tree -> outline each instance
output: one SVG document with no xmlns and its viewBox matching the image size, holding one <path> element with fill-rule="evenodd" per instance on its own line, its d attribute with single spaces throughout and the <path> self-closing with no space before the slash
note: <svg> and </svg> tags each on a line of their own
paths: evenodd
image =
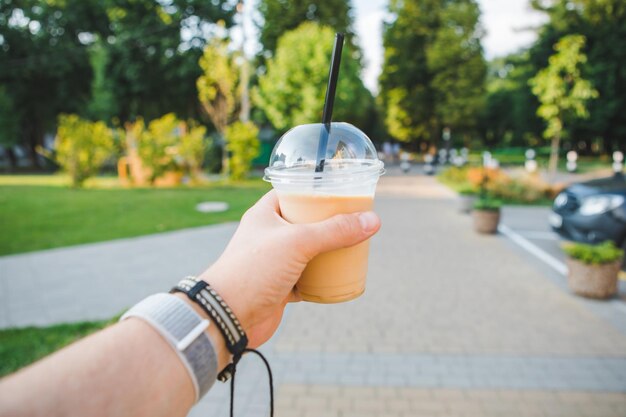
<svg viewBox="0 0 626 417">
<path fill-rule="evenodd" d="M 4 149 L 8 157 L 11 168 L 15 167 L 17 161 L 12 148 L 17 142 L 19 131 L 19 126 L 17 122 L 20 118 L 16 116 L 17 110 L 14 105 L 11 97 L 6 93 L 6 89 L 0 85 L 0 144 Z"/>
<path fill-rule="evenodd" d="M 352 38 L 353 32 L 352 8 L 350 2 L 345 0 L 328 0 L 316 1 L 308 0 L 304 1 L 294 0 L 260 0 L 258 8 L 262 21 L 256 23 L 260 30 L 260 41 L 269 57 L 275 54 L 279 39 L 284 33 L 295 29 L 305 22 L 315 22 L 330 27 L 336 32 L 342 32 L 348 34 L 348 39 Z"/>
<path fill-rule="evenodd" d="M 47 1 L 25 0 L 20 2 L 0 1 L 0 84 L 5 85 L 7 94 L 20 112 L 15 115 L 19 130 L 20 141 L 28 151 L 33 165 L 38 166 L 37 149 L 42 143 L 45 132 L 53 130 L 59 113 L 74 113 L 82 109 L 88 97 L 91 74 L 85 44 L 80 41 L 79 34 L 106 29 L 106 16 L 98 0 L 53 0 Z"/>
<path fill-rule="evenodd" d="M 569 35 L 561 39 L 554 47 L 555 53 L 550 57 L 548 67 L 543 69 L 533 78 L 529 82 L 533 92 L 538 98 L 541 104 L 537 111 L 538 115 L 546 121 L 547 126 L 544 132 L 544 137 L 551 140 L 551 152 L 549 164 L 549 170 L 552 175 L 556 174 L 560 144 L 560 140 L 564 133 L 564 123 L 573 118 L 587 118 L 589 114 L 586 107 L 587 101 L 597 97 L 598 93 L 589 81 L 583 78 L 581 67 L 588 60 L 582 50 L 585 44 L 585 38 L 580 35 Z"/>
<path fill-rule="evenodd" d="M 255 104 L 263 110 L 274 127 L 281 132 L 300 124 L 320 122 L 321 118 L 329 68 L 333 45 L 334 33 L 332 29 L 308 21 L 292 31 L 285 33 L 279 40 L 275 56 L 268 61 L 266 74 L 260 76 L 258 86 L 252 93 Z M 352 123 L 358 126 L 363 125 L 373 102 L 371 95 L 362 82 L 359 75 L 361 70 L 359 62 L 350 58 L 349 49 L 342 59 L 334 109 L 333 119 Z"/>
<path fill-rule="evenodd" d="M 86 179 L 96 174 L 101 167 L 111 155 L 114 149 L 113 134 L 104 122 L 92 122 L 82 119 L 76 115 L 59 115 L 59 125 L 55 142 L 55 161 L 70 175 L 73 187 L 81 187 Z"/>
<path fill-rule="evenodd" d="M 492 147 L 497 145 L 504 146 L 537 146 L 543 141 L 542 134 L 544 128 L 544 122 L 537 116 L 536 111 L 539 105 L 537 98 L 533 94 L 528 86 L 528 82 L 538 71 L 530 60 L 529 51 L 522 51 L 503 58 L 496 58 L 490 62 L 487 80 L 487 91 L 485 108 L 479 120 L 479 131 L 481 136 L 485 141 L 485 146 Z"/>
<path fill-rule="evenodd" d="M 250 170 L 252 161 L 259 153 L 260 145 L 258 137 L 259 129 L 251 121 L 245 122 L 237 121 L 226 128 L 226 136 L 228 145 L 228 149 L 231 153 L 230 164 L 231 170 L 230 175 L 233 180 L 241 180 L 246 178 Z"/>
<path fill-rule="evenodd" d="M 203 54 L 199 61 L 199 65 L 203 72 L 196 82 L 198 93 L 198 98 L 205 112 L 224 142 L 222 149 L 222 170 L 226 174 L 229 170 L 227 146 L 225 145 L 226 137 L 226 128 L 232 120 L 236 109 L 237 97 L 238 71 L 234 63 L 235 57 L 228 52 L 228 45 L 224 40 L 215 39 L 205 47 Z"/>
<path fill-rule="evenodd" d="M 380 101 L 386 111 L 385 122 L 391 135 L 401 141 L 434 141 L 438 139 L 441 128 L 445 126 L 467 132 L 475 127 L 475 122 L 482 109 L 486 68 L 480 41 L 483 34 L 478 22 L 479 10 L 475 0 L 391 0 L 389 10 L 397 18 L 384 27 L 383 42 L 385 50 L 383 69 L 380 79 L 381 90 Z"/>
<path fill-rule="evenodd" d="M 91 82 L 91 97 L 87 107 L 87 112 L 91 119 L 109 121 L 117 112 L 117 108 L 114 94 L 115 88 L 111 79 L 107 78 L 106 74 L 107 68 L 110 62 L 108 50 L 99 37 L 89 49 L 90 64 L 92 69 L 93 75 Z"/>
<path fill-rule="evenodd" d="M 228 44 L 223 40 L 216 39 L 205 47 L 203 54 L 199 61 L 199 65 L 202 70 L 202 74 L 197 80 L 198 99 L 207 115 L 218 132 L 223 135 L 235 112 L 238 77 L 238 71 L 234 63 L 234 58 L 228 51 Z"/>
<path fill-rule="evenodd" d="M 439 27 L 430 46 L 426 50 L 427 65 L 432 78 L 432 85 L 436 105 L 435 110 L 436 120 L 443 126 L 450 126 L 467 132 L 476 126 L 476 119 L 484 104 L 486 68 L 481 42 L 483 32 L 478 23 L 480 13 L 477 3 L 473 1 L 452 1 L 446 3 L 445 7 L 441 10 Z"/>
<path fill-rule="evenodd" d="M 585 52 L 588 59 L 582 66 L 584 74 L 597 90 L 599 94 L 598 98 L 587 103 L 587 109 L 590 115 L 588 119 L 572 119 L 568 126 L 568 136 L 571 142 L 581 145 L 580 150 L 591 150 L 591 142 L 596 141 L 607 152 L 618 149 L 626 139 L 626 119 L 623 115 L 623 110 L 626 106 L 626 73 L 623 69 L 626 61 L 626 44 L 623 40 L 626 36 L 626 3 L 622 0 L 532 0 L 535 9 L 545 12 L 550 20 L 540 29 L 538 40 L 531 50 L 531 60 L 537 69 L 544 67 L 553 51 L 552 47 L 560 38 L 572 34 L 580 34 L 586 38 Z"/>
</svg>

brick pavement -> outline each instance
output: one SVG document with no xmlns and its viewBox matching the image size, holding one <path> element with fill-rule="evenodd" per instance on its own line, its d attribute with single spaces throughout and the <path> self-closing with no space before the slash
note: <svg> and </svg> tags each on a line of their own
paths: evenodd
<svg viewBox="0 0 626 417">
<path fill-rule="evenodd" d="M 381 387 L 349 387 L 337 385 L 318 385 L 290 384 L 281 386 L 276 415 L 286 417 L 371 417 L 377 416 L 396 417 L 465 417 L 469 416 L 498 417 L 623 417 L 626 413 L 626 393 L 592 393 L 581 391 L 556 391 L 489 389 L 422 389 L 410 387 L 395 388 Z"/>
</svg>

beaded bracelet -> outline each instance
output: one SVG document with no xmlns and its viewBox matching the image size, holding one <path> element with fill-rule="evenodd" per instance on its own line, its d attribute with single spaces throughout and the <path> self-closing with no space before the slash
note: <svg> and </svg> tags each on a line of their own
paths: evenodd
<svg viewBox="0 0 626 417">
<path fill-rule="evenodd" d="M 180 281 L 170 292 L 181 292 L 185 294 L 205 311 L 209 317 L 217 326 L 224 338 L 228 350 L 233 356 L 233 361 L 218 375 L 218 379 L 223 382 L 229 379 L 234 372 L 234 368 L 244 352 L 248 343 L 247 337 L 240 323 L 230 308 L 208 283 L 195 277 L 189 276 Z"/>
</svg>

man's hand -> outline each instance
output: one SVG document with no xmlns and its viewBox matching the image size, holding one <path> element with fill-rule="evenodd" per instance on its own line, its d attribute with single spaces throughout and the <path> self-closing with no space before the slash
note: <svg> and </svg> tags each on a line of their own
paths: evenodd
<svg viewBox="0 0 626 417">
<path fill-rule="evenodd" d="M 271 191 L 245 213 L 235 234 L 219 260 L 199 277 L 212 285 L 234 311 L 248 335 L 250 347 L 256 347 L 267 341 L 279 326 L 286 303 L 301 300 L 294 287 L 308 262 L 320 253 L 352 246 L 369 238 L 380 229 L 380 221 L 376 214 L 371 212 L 338 215 L 321 222 L 306 224 L 290 224 L 281 217 L 276 192 Z"/>
</svg>

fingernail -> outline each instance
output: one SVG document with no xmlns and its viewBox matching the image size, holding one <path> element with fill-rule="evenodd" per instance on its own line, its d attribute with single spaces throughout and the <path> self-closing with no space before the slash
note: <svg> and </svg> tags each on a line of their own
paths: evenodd
<svg viewBox="0 0 626 417">
<path fill-rule="evenodd" d="M 366 232 L 368 232 L 372 230 L 377 226 L 378 220 L 377 215 L 372 212 L 365 212 L 359 214 L 359 221 L 363 230 Z"/>
</svg>

